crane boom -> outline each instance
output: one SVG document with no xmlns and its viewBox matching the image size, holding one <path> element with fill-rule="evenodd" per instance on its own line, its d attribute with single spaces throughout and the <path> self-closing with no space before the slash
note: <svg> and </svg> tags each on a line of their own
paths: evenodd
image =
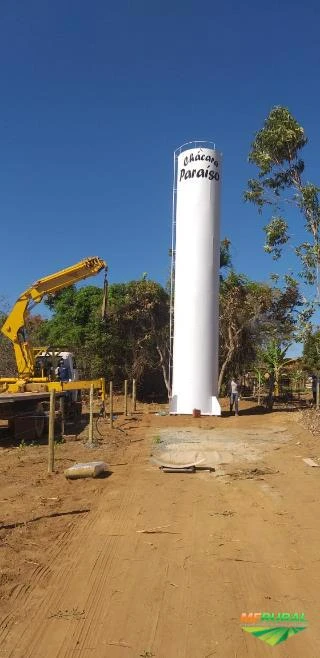
<svg viewBox="0 0 320 658">
<path fill-rule="evenodd" d="M 25 326 L 28 309 L 31 303 L 40 303 L 45 295 L 53 294 L 64 288 L 95 275 L 107 267 L 105 261 L 97 257 L 89 257 L 79 262 L 74 265 L 38 280 L 20 296 L 13 307 L 1 329 L 2 332 L 13 344 L 19 378 L 24 379 L 34 376 L 34 360 L 32 350 L 26 338 Z"/>
</svg>

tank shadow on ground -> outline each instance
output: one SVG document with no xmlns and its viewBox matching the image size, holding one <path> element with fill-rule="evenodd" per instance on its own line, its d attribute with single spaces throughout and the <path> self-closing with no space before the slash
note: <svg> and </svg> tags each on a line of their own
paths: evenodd
<svg viewBox="0 0 320 658">
<path fill-rule="evenodd" d="M 268 415 L 273 412 L 282 413 L 282 412 L 289 413 L 295 412 L 306 408 L 304 405 L 298 406 L 291 406 L 286 407 L 274 405 L 273 409 L 269 410 L 262 406 L 258 407 L 257 405 L 244 409 L 239 408 L 239 416 L 264 415 Z M 235 417 L 234 411 L 231 414 L 229 410 L 223 410 L 221 414 L 222 417 Z"/>
</svg>

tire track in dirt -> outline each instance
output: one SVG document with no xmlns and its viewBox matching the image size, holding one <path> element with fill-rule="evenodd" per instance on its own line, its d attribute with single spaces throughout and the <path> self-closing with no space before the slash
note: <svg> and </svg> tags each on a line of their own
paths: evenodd
<svg viewBox="0 0 320 658">
<path fill-rule="evenodd" d="M 14 587 L 19 588 L 16 596 L 16 600 L 19 600 L 19 606 L 21 606 L 21 610 L 28 609 L 28 617 L 30 613 L 29 605 L 38 587 L 42 585 L 41 581 L 41 577 L 44 569 L 49 581 L 53 574 L 52 568 L 44 565 L 40 565 L 35 568 L 31 574 L 27 583 L 25 583 Z M 66 548 L 66 540 L 72 541 L 72 535 L 77 533 L 74 522 L 54 543 L 52 547 L 49 548 L 46 554 L 47 563 L 51 561 L 53 554 L 55 557 L 54 561 L 57 561 L 60 555 Z M 13 611 L 11 614 L 11 624 L 7 624 L 6 629 L 6 637 L 10 631 L 10 626 L 17 621 L 17 615 Z M 4 642 L 5 636 L 0 634 L 0 641 Z M 18 618 L 21 616 L 19 613 Z M 84 520 L 82 518 L 80 522 Z M 15 599 L 13 598 L 10 602 Z"/>
<path fill-rule="evenodd" d="M 62 609 L 66 611 L 70 584 L 76 572 L 80 581 L 82 572 L 86 595 L 82 592 L 78 592 L 81 603 L 78 607 L 87 607 L 89 618 L 91 612 L 95 612 L 103 593 L 103 589 L 108 575 L 108 563 L 116 551 L 118 542 L 117 537 L 106 537 L 111 528 L 114 534 L 122 533 L 127 525 L 127 508 L 133 505 L 134 491 L 134 482 L 132 486 L 126 487 L 122 494 L 121 505 L 114 501 L 111 507 L 115 508 L 111 516 L 108 507 L 108 499 L 101 500 L 98 509 L 80 522 L 71 532 L 67 546 L 62 547 L 52 566 L 51 584 L 54 580 L 53 587 L 49 586 L 43 601 L 34 610 L 28 628 L 22 629 L 22 634 L 17 646 L 10 648 L 9 656 L 20 656 L 20 647 L 26 642 L 28 648 L 21 650 L 23 656 L 41 656 L 45 655 L 46 648 L 41 649 L 41 638 L 43 629 L 39 623 L 39 618 L 45 620 L 43 613 L 43 603 L 47 613 L 53 614 Z M 52 618 L 45 622 L 48 627 L 62 623 Z M 109 514 L 110 518 L 107 522 L 100 519 Z M 92 556 L 91 562 L 85 559 L 88 553 Z M 114 527 L 118 527 L 118 531 L 114 533 Z M 79 643 L 83 642 L 80 634 Z M 56 635 L 53 628 L 53 638 Z M 96 593 L 100 591 L 100 598 Z"/>
<path fill-rule="evenodd" d="M 216 583 L 221 579 L 230 581 L 233 596 L 229 595 L 230 608 L 232 615 L 233 628 L 226 625 L 225 607 L 217 611 L 217 619 L 218 639 L 224 646 L 227 656 L 235 650 L 234 643 L 235 633 L 239 638 L 238 654 L 253 657 L 267 655 L 268 647 L 248 636 L 242 631 L 242 642 L 247 647 L 245 652 L 239 635 L 241 612 L 256 611 L 304 611 L 309 619 L 313 621 L 311 603 L 314 595 L 313 590 L 312 568 L 302 551 L 300 555 L 290 551 L 292 532 L 292 525 L 283 524 L 280 531 L 276 528 L 274 518 L 278 519 L 279 510 L 283 509 L 282 497 L 266 496 L 258 481 L 248 480 L 231 487 L 228 492 L 228 505 L 236 511 L 236 515 L 228 520 L 230 536 L 223 546 L 214 548 L 216 563 L 220 571 L 220 578 L 216 573 Z M 292 642 L 277 648 L 280 656 L 290 658 L 305 655 L 314 658 L 315 635 L 319 637 L 319 632 L 315 626 L 310 633 L 303 633 Z M 239 501 L 246 501 L 246 515 L 240 514 Z M 278 482 L 281 488 L 281 480 L 272 477 L 273 482 Z M 231 543 L 230 537 L 241 541 Z M 302 603 L 301 592 L 304 592 L 304 602 Z"/>
<path fill-rule="evenodd" d="M 108 539 L 109 546 L 104 546 L 103 556 L 100 551 L 96 557 L 88 581 L 89 594 L 87 600 L 87 607 L 89 622 L 83 630 L 76 630 L 76 634 L 79 635 L 77 650 L 74 655 L 79 654 L 79 651 L 86 650 L 85 645 L 87 639 L 90 634 L 96 635 L 95 628 L 91 621 L 91 617 L 95 618 L 97 609 L 100 605 L 101 597 L 110 577 L 108 568 L 110 560 L 118 549 L 119 540 L 115 538 Z M 132 509 L 134 484 L 128 492 L 128 486 L 126 485 L 121 505 L 117 513 L 114 513 L 111 522 L 113 530 L 120 534 L 125 534 L 126 530 L 130 523 L 128 520 L 128 507 Z M 67 582 L 65 589 L 61 591 L 58 590 L 67 577 L 65 568 L 60 574 L 56 582 L 56 588 L 58 592 L 53 594 L 48 600 L 46 604 L 47 609 L 54 609 L 54 606 L 58 607 L 61 601 L 65 601 L 66 591 L 70 586 Z M 41 631 L 37 631 L 32 633 L 30 640 L 28 640 L 28 646 L 27 653 L 24 648 L 21 655 L 41 655 L 42 650 L 39 646 Z M 86 535 L 90 534 L 90 526 L 94 524 L 99 525 L 98 517 L 100 512 L 104 510 L 99 510 L 85 525 L 82 529 L 82 534 Z M 61 649 L 61 655 L 71 656 L 72 647 L 66 647 Z M 134 511 L 132 524 L 136 522 L 136 517 L 139 511 L 139 504 Z M 75 556 L 74 563 L 79 564 L 79 554 L 81 551 Z M 12 655 L 16 656 L 20 655 L 16 647 Z M 90 546 L 86 546 L 83 550 L 90 550 Z M 73 642 L 73 635 L 71 632 L 71 645 Z"/>
<path fill-rule="evenodd" d="M 0 623 L 0 643 L 2 643 L 5 639 L 9 632 L 11 627 L 15 620 L 15 615 L 11 612 L 10 612 L 4 616 Z"/>
<path fill-rule="evenodd" d="M 53 570 L 46 565 L 37 565 L 30 575 L 27 583 L 19 583 L 13 587 L 9 595 L 8 606 L 15 605 L 18 601 L 20 608 L 27 607 L 35 592 L 39 586 L 42 590 L 49 582 Z M 48 549 L 46 554 L 48 563 L 54 554 L 56 560 L 65 548 L 66 542 L 71 536 L 76 522 L 71 522 L 66 530 L 59 535 L 53 545 Z M 18 614 L 12 610 L 10 613 L 5 615 L 4 619 L 0 621 L 0 644 L 4 643 L 7 637 L 10 632 L 11 626 L 17 622 L 21 616 L 20 610 Z"/>
<path fill-rule="evenodd" d="M 116 550 L 116 540 L 110 539 L 105 547 L 105 560 L 102 564 L 101 557 L 102 547 L 99 552 L 94 564 L 90 566 L 92 570 L 88 577 L 88 584 L 90 596 L 88 600 L 82 591 L 78 597 L 77 585 L 73 583 L 74 575 L 77 570 L 79 575 L 75 578 L 81 580 L 81 562 L 85 562 L 84 558 L 87 548 L 91 548 L 90 542 L 88 545 L 84 540 L 81 550 L 75 552 L 72 561 L 67 557 L 69 564 L 61 570 L 56 570 L 55 583 L 52 589 L 48 591 L 45 602 L 45 617 L 40 609 L 40 616 L 37 611 L 33 621 L 37 617 L 37 623 L 35 627 L 31 632 L 28 628 L 22 642 L 28 646 L 21 650 L 21 656 L 43 656 L 46 650 L 47 638 L 42 644 L 42 638 L 45 624 L 51 636 L 51 651 L 55 650 L 60 651 L 59 647 L 60 643 L 60 633 L 57 634 L 55 628 L 62 624 L 60 619 L 55 619 L 54 615 L 59 613 L 59 611 L 86 610 L 86 615 L 90 613 L 95 600 L 96 594 L 95 588 L 96 582 L 92 580 L 92 571 L 97 567 L 96 580 L 100 578 L 99 569 L 107 566 L 110 553 Z M 91 529 L 97 519 L 95 514 L 90 523 L 84 530 L 84 536 L 91 531 Z M 20 656 L 19 646 L 9 655 L 16 656 Z M 72 591 L 72 601 L 69 605 L 69 595 L 70 588 Z M 72 631 L 72 621 L 68 623 L 69 627 L 68 632 Z M 80 601 L 80 605 L 75 603 L 76 599 Z M 81 543 L 81 533 L 78 537 Z"/>
<path fill-rule="evenodd" d="M 149 652 L 157 658 L 235 658 L 263 658 L 270 654 L 270 647 L 246 634 L 240 627 L 240 614 L 245 611 L 304 611 L 310 619 L 310 628 L 277 648 L 279 658 L 316 658 L 320 636 L 312 606 L 319 598 L 319 568 L 317 554 L 319 486 L 315 469 L 303 478 L 296 460 L 287 476 L 283 471 L 283 454 L 289 471 L 290 455 L 296 453 L 289 446 L 264 461 L 280 474 L 266 476 L 263 489 L 259 479 L 216 478 L 213 474 L 165 475 L 147 463 L 147 446 L 139 443 L 127 468 L 114 473 L 98 503 L 98 508 L 79 521 L 52 563 L 46 595 L 37 587 L 29 589 L 22 613 L 29 619 L 15 625 L 8 634 L 5 658 L 121 658 L 136 658 Z M 153 534 L 140 531 L 154 528 L 161 530 Z"/>
<path fill-rule="evenodd" d="M 87 644 L 91 645 L 90 641 L 91 637 L 96 638 L 97 632 L 96 626 L 100 624 L 100 620 L 101 610 L 105 592 L 108 586 L 111 575 L 112 563 L 119 551 L 120 538 L 112 537 L 101 549 L 100 553 L 95 561 L 88 580 L 88 589 L 85 606 L 87 623 L 84 623 L 79 633 L 76 633 L 77 637 L 76 647 L 73 646 L 74 634 L 72 636 L 71 642 L 64 642 L 57 655 L 60 658 L 72 658 L 76 655 L 80 655 L 86 648 Z M 116 532 L 120 534 L 125 534 L 132 522 L 128 520 L 127 515 L 128 508 L 134 508 L 135 498 L 134 487 L 127 491 L 122 501 L 117 517 L 112 519 L 109 525 L 110 529 L 116 528 Z M 108 526 L 104 527 L 107 531 Z"/>
</svg>

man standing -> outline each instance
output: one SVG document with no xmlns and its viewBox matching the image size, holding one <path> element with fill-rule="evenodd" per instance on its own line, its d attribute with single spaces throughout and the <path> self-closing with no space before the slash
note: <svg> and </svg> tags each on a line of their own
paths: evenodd
<svg viewBox="0 0 320 658">
<path fill-rule="evenodd" d="M 235 408 L 235 416 L 239 415 L 238 405 L 239 397 L 239 393 L 238 384 L 235 378 L 233 377 L 231 378 L 230 387 L 230 414 L 231 414 L 233 410 L 233 405 Z"/>
<path fill-rule="evenodd" d="M 71 380 L 69 369 L 65 362 L 63 358 L 60 358 L 57 370 L 57 375 L 61 382 L 67 382 Z"/>
</svg>

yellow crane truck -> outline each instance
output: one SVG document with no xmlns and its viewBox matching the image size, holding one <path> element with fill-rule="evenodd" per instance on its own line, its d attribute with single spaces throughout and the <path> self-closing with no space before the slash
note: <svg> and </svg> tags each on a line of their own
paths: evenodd
<svg viewBox="0 0 320 658">
<path fill-rule="evenodd" d="M 11 435 L 18 440 L 24 437 L 41 439 L 45 431 L 48 404 L 51 389 L 55 389 L 57 398 L 63 399 L 69 417 L 76 417 L 79 412 L 79 392 L 92 386 L 100 391 L 103 402 L 105 398 L 105 382 L 104 378 L 88 381 L 79 378 L 73 353 L 49 347 L 30 347 L 26 332 L 26 322 L 31 308 L 49 295 L 53 295 L 64 288 L 95 275 L 108 268 L 105 261 L 97 257 L 89 257 L 67 268 L 38 280 L 18 298 L 1 329 L 2 333 L 12 342 L 16 361 L 17 377 L 0 377 L 0 420 L 7 420 Z M 106 307 L 107 281 L 105 273 L 103 308 L 104 315 Z M 60 376 L 61 366 L 68 375 L 67 379 Z"/>
</svg>

